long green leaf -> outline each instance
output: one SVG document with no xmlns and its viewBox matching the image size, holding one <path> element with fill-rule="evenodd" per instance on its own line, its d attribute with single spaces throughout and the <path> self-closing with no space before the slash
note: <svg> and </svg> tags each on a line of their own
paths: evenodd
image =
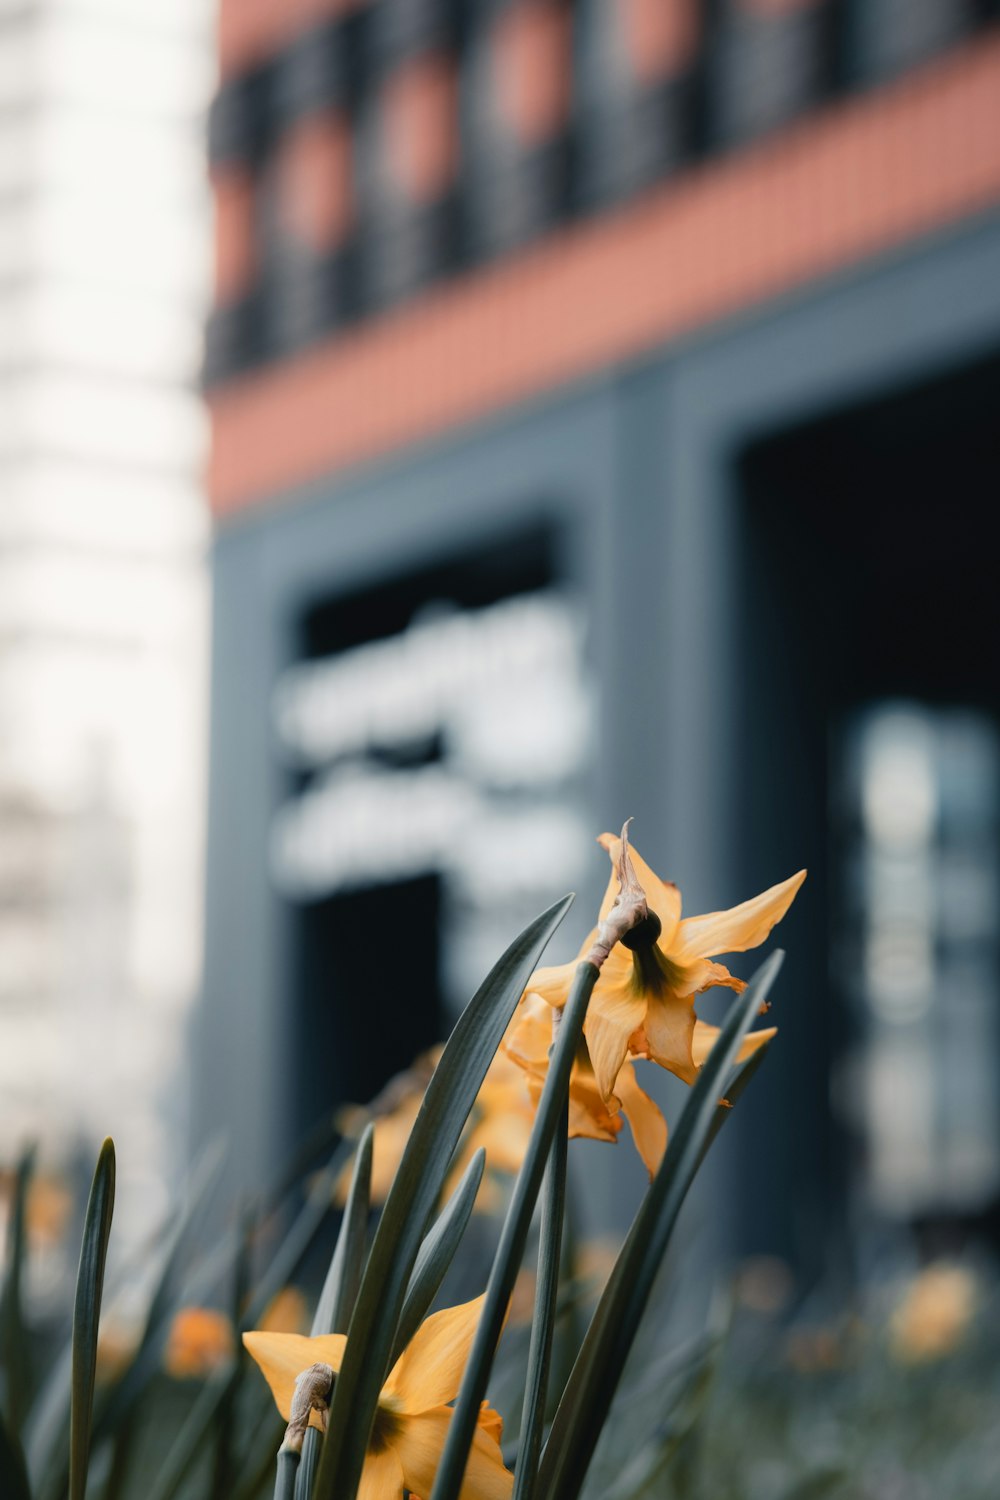
<svg viewBox="0 0 1000 1500">
<path fill-rule="evenodd" d="M 573 899 L 568 896 L 537 918 L 508 948 L 460 1017 L 429 1084 L 382 1214 L 350 1326 L 344 1360 L 335 1386 L 326 1438 L 314 1492 L 314 1500 L 352 1500 L 359 1482 L 378 1396 L 384 1379 L 406 1291 L 426 1225 L 438 1199 L 464 1124 L 516 1005 L 545 946 Z"/>
<path fill-rule="evenodd" d="M 478 1415 L 530 1227 L 531 1218 L 555 1131 L 562 1123 L 572 1067 L 576 1057 L 589 1001 L 599 970 L 586 960 L 578 965 L 562 1018 L 557 1039 L 551 1051 L 547 1074 L 522 1166 L 515 1183 L 491 1271 L 484 1302 L 436 1475 L 431 1500 L 458 1500 Z"/>
<path fill-rule="evenodd" d="M 9 1229 L 3 1292 L 0 1298 L 0 1357 L 6 1369 L 7 1421 L 12 1437 L 20 1443 L 26 1398 L 30 1382 L 30 1367 L 27 1336 L 24 1325 L 22 1287 L 26 1242 L 26 1222 L 27 1198 L 34 1169 L 35 1148 L 32 1144 L 23 1152 L 16 1169 Z"/>
<path fill-rule="evenodd" d="M 700 1367 L 692 1370 L 669 1415 L 658 1423 L 652 1439 L 640 1448 L 623 1466 L 617 1480 L 606 1493 L 605 1500 L 654 1500 L 665 1493 L 664 1481 L 666 1472 L 680 1449 L 692 1436 L 704 1412 L 712 1386 L 719 1349 L 717 1342 L 708 1356 L 701 1361 Z"/>
<path fill-rule="evenodd" d="M 746 991 L 735 1003 L 689 1097 L 660 1168 L 637 1215 L 600 1302 L 558 1408 L 539 1470 L 539 1490 L 549 1500 L 572 1500 L 578 1494 L 628 1354 L 639 1327 L 643 1311 L 682 1204 L 700 1164 L 718 1116 L 718 1102 L 740 1046 L 780 968 L 784 953 L 778 950 L 758 970 Z"/>
<path fill-rule="evenodd" d="M 480 1147 L 474 1154 L 454 1192 L 422 1243 L 412 1273 L 389 1362 L 391 1367 L 412 1339 L 427 1314 L 461 1241 L 473 1210 L 486 1163 L 486 1151 Z"/>
<path fill-rule="evenodd" d="M 31 1500 L 27 1472 L 20 1446 L 16 1438 L 9 1431 L 0 1417 L 0 1494 L 7 1500 Z"/>
<path fill-rule="evenodd" d="M 366 1127 L 358 1146 L 351 1181 L 335 1249 L 312 1324 L 312 1335 L 346 1332 L 357 1296 L 363 1272 L 370 1210 L 371 1180 L 375 1126 L 370 1122 Z"/>
<path fill-rule="evenodd" d="M 193 1226 L 204 1209 L 213 1188 L 218 1181 L 225 1153 L 220 1142 L 213 1142 L 200 1153 L 193 1167 L 182 1208 L 174 1214 L 153 1293 L 148 1305 L 142 1332 L 131 1360 L 98 1412 L 93 1423 L 95 1440 L 122 1428 L 145 1390 L 162 1366 L 163 1350 L 172 1316 L 180 1274 Z"/>
<path fill-rule="evenodd" d="M 209 1146 L 196 1160 L 182 1212 L 175 1214 L 160 1261 L 160 1270 L 138 1345 L 120 1379 L 97 1406 L 93 1419 L 93 1441 L 98 1441 L 113 1432 L 127 1444 L 125 1425 L 143 1392 L 160 1368 L 163 1339 L 181 1260 L 190 1227 L 206 1201 L 221 1164 L 221 1147 Z M 60 1500 L 65 1493 L 68 1450 L 66 1439 L 71 1388 L 72 1332 L 34 1401 L 24 1434 L 28 1465 L 40 1500 Z M 234 1258 L 236 1242 L 233 1238 L 225 1263 L 220 1260 L 217 1273 L 212 1274 L 206 1267 L 201 1278 L 206 1288 L 220 1278 Z M 116 1500 L 118 1482 L 125 1456 L 122 1452 L 113 1466 L 105 1500 Z M 134 1270 L 153 1256 L 159 1245 L 142 1246 Z M 193 1291 L 189 1300 L 200 1302 L 200 1295 Z"/>
<path fill-rule="evenodd" d="M 107 1251 L 113 1211 L 115 1186 L 115 1152 L 113 1143 L 109 1137 L 103 1144 L 97 1163 L 85 1220 L 74 1311 L 70 1427 L 69 1500 L 84 1500 L 88 1472 L 100 1312 Z"/>
</svg>

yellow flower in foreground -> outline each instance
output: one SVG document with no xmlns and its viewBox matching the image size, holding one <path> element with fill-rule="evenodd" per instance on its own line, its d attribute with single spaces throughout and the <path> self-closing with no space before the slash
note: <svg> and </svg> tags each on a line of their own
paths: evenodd
<svg viewBox="0 0 1000 1500">
<path fill-rule="evenodd" d="M 622 1127 L 622 1114 L 628 1120 L 637 1149 L 651 1176 L 655 1173 L 663 1157 L 667 1139 L 667 1125 L 657 1105 L 639 1086 L 632 1063 L 624 1062 L 615 1081 L 615 1092 L 606 1099 L 598 1088 L 585 1038 L 581 1038 L 580 1047 L 571 1072 L 569 1100 L 569 1137 L 593 1139 L 615 1143 Z M 540 996 L 529 993 L 523 997 L 502 1044 L 504 1052 L 524 1071 L 532 1103 L 537 1107 L 547 1074 L 552 1033 L 552 1011 Z"/>
<path fill-rule="evenodd" d="M 719 1031 L 697 1020 L 693 997 L 711 986 L 722 985 L 740 991 L 746 986 L 713 956 L 758 947 L 787 911 L 805 877 L 805 870 L 733 909 L 681 920 L 681 895 L 675 884 L 662 882 L 630 846 L 631 861 L 660 930 L 653 941 L 639 942 L 633 950 L 619 942 L 607 956 L 594 990 L 584 1028 L 598 1085 L 604 1098 L 611 1097 L 627 1053 L 650 1059 L 692 1084 Z M 526 988 L 557 1008 L 565 1004 L 577 965 L 594 943 L 596 932 L 590 934 L 573 963 L 537 970 Z M 771 1029 L 751 1034 L 738 1055 L 741 1062 L 775 1033 Z M 616 899 L 619 882 L 613 873 L 599 914 L 603 921 Z M 621 839 L 606 833 L 599 840 L 617 865 Z"/>
<path fill-rule="evenodd" d="M 357 1500 L 399 1500 L 404 1488 L 423 1497 L 430 1494 L 453 1413 L 448 1403 L 456 1397 L 484 1300 L 483 1296 L 468 1303 L 438 1312 L 425 1321 L 391 1371 L 380 1394 Z M 251 1332 L 244 1334 L 244 1343 L 266 1378 L 282 1416 L 289 1421 L 296 1379 L 317 1362 L 330 1366 L 335 1378 L 342 1364 L 347 1340 L 345 1334 L 308 1338 L 291 1334 Z M 509 1500 L 514 1478 L 504 1467 L 499 1442 L 502 1425 L 498 1414 L 483 1403 L 459 1500 Z M 309 1423 L 323 1431 L 324 1422 L 314 1410 Z"/>
</svg>

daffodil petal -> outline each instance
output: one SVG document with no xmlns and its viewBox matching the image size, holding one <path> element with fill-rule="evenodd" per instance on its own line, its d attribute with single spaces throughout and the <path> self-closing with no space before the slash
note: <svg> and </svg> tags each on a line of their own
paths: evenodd
<svg viewBox="0 0 1000 1500">
<path fill-rule="evenodd" d="M 347 1339 L 343 1334 L 332 1334 L 312 1338 L 296 1334 L 259 1331 L 243 1333 L 243 1343 L 263 1373 L 282 1416 L 288 1422 L 295 1382 L 302 1372 L 318 1362 L 328 1364 L 335 1372 L 339 1371 Z M 321 1429 L 318 1413 L 312 1412 L 309 1424 Z"/>
<path fill-rule="evenodd" d="M 625 950 L 626 965 L 620 967 L 615 963 L 617 948 L 609 955 L 591 1000 L 584 1027 L 588 1047 L 599 1089 L 606 1099 L 614 1092 L 615 1081 L 628 1049 L 629 1037 L 643 1022 L 647 1006 L 646 998 L 636 995 L 632 986 L 631 956 Z"/>
<path fill-rule="evenodd" d="M 692 1001 L 668 994 L 662 997 L 650 998 L 643 1026 L 645 1049 L 651 1059 L 686 1082 L 693 1083 L 698 1073 L 691 1056 L 695 1021 Z"/>
<path fill-rule="evenodd" d="M 661 880 L 642 858 L 630 842 L 629 855 L 638 880 L 646 896 L 648 906 L 659 918 L 662 929 L 660 941 L 664 949 L 672 942 L 681 918 L 681 893 L 675 884 Z M 619 886 L 614 867 L 620 855 L 620 837 L 606 833 L 599 836 L 598 842 L 608 851 L 613 869 L 601 908 L 600 919 L 605 919 L 618 893 Z"/>
<path fill-rule="evenodd" d="M 533 973 L 524 993 L 530 992 L 539 995 L 550 1006 L 560 1009 L 565 1005 L 580 960 L 579 958 L 570 963 L 540 968 Z M 595 928 L 579 951 L 581 957 L 588 952 L 596 936 Z"/>
<path fill-rule="evenodd" d="M 390 1445 L 376 1452 L 371 1450 L 366 1454 L 363 1471 L 357 1493 L 357 1500 L 399 1500 L 403 1493 L 404 1481 L 403 1466 L 394 1446 Z"/>
<path fill-rule="evenodd" d="M 470 1155 L 481 1147 L 486 1151 L 488 1168 L 509 1173 L 519 1172 L 526 1153 L 533 1121 L 530 1111 L 530 1101 L 525 1089 L 523 1114 L 519 1115 L 509 1112 L 484 1119 L 473 1128 L 469 1135 L 466 1149 Z"/>
<path fill-rule="evenodd" d="M 585 1074 L 576 1069 L 571 1077 L 568 1118 L 568 1139 L 583 1138 L 615 1143 L 622 1128 L 618 1099 L 612 1094 L 607 1100 L 603 1097 L 593 1074 Z"/>
<path fill-rule="evenodd" d="M 450 1408 L 440 1407 L 402 1420 L 399 1432 L 393 1437 L 393 1445 L 401 1460 L 405 1485 L 410 1491 L 425 1497 L 430 1495 L 453 1413 Z M 464 1479 L 459 1494 L 460 1500 L 509 1500 L 513 1487 L 513 1475 L 504 1467 L 499 1445 L 482 1425 L 477 1425 L 469 1455 Z"/>
<path fill-rule="evenodd" d="M 548 1065 L 548 1054 L 553 1038 L 553 1022 L 552 1009 L 539 995 L 529 991 L 522 998 L 501 1045 L 504 1052 L 522 1069 L 545 1076 Z"/>
<path fill-rule="evenodd" d="M 720 1032 L 720 1028 L 697 1020 L 692 1041 L 692 1056 L 696 1067 L 700 1069 L 709 1055 Z M 743 1063 L 776 1035 L 777 1028 L 772 1027 L 752 1032 L 743 1040 L 735 1060 L 737 1064 Z"/>
<path fill-rule="evenodd" d="M 659 1168 L 666 1148 L 668 1131 L 666 1121 L 657 1105 L 637 1082 L 634 1065 L 627 1061 L 623 1065 L 616 1082 L 616 1092 L 620 1100 L 622 1112 L 629 1123 L 637 1150 L 651 1178 Z"/>
<path fill-rule="evenodd" d="M 723 964 L 707 959 L 696 959 L 688 964 L 671 964 L 672 976 L 671 990 L 676 996 L 689 999 L 709 988 L 719 986 L 729 988 L 739 993 L 746 989 L 746 982 L 732 974 Z"/>
<path fill-rule="evenodd" d="M 503 1420 L 499 1412 L 491 1406 L 488 1400 L 484 1400 L 481 1404 L 479 1415 L 477 1419 L 478 1426 L 495 1442 L 499 1444 L 502 1438 L 503 1426 Z"/>
<path fill-rule="evenodd" d="M 680 963 L 732 952 L 742 952 L 757 946 L 767 938 L 774 926 L 787 912 L 806 876 L 803 870 L 750 900 L 728 910 L 685 919 L 680 923 L 670 956 Z"/>
<path fill-rule="evenodd" d="M 444 1405 L 456 1396 L 482 1309 L 484 1295 L 470 1302 L 436 1312 L 423 1323 L 391 1371 L 384 1387 L 385 1394 L 392 1397 L 395 1408 L 405 1414 L 416 1414 Z"/>
</svg>

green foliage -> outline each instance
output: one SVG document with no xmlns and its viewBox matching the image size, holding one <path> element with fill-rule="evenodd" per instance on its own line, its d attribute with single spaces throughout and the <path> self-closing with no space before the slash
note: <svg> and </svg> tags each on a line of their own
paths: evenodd
<svg viewBox="0 0 1000 1500">
<path fill-rule="evenodd" d="M 108 1138 L 102 1147 L 95 1172 L 84 1228 L 74 1311 L 71 1380 L 69 1479 L 69 1500 L 85 1500 L 90 1451 L 91 1427 L 98 1348 L 98 1332 L 108 1245 L 110 1237 L 115 1187 L 115 1154 L 113 1142 Z"/>
<path fill-rule="evenodd" d="M 246 1500 L 259 1500 L 273 1489 L 277 1500 L 351 1500 L 357 1491 L 385 1378 L 454 1276 L 468 1272 L 470 1228 L 487 1158 L 474 1150 L 448 1202 L 439 1203 L 468 1135 L 470 1114 L 525 986 L 569 904 L 569 897 L 544 913 L 509 947 L 460 1018 L 422 1100 L 386 1202 L 377 1218 L 371 1197 L 376 1125 L 368 1125 L 359 1143 L 341 1142 L 316 1178 L 305 1175 L 318 1146 L 311 1142 L 293 1170 L 244 1208 L 241 1223 L 201 1250 L 193 1227 L 217 1180 L 219 1153 L 211 1151 L 199 1166 L 161 1257 L 135 1348 L 119 1374 L 97 1387 L 98 1331 L 114 1190 L 114 1149 L 107 1141 L 99 1158 L 84 1229 L 71 1347 L 55 1360 L 29 1412 L 13 1375 L 29 1356 L 21 1309 L 27 1157 L 18 1174 L 2 1305 L 7 1402 L 0 1424 L 0 1492 L 6 1500 Z M 573 1243 L 567 1227 L 567 1121 L 571 1077 L 598 971 L 590 961 L 580 964 L 556 1033 L 521 1169 L 513 1180 L 485 1282 L 485 1299 L 430 1494 L 422 1500 L 457 1500 L 491 1373 L 518 1391 L 519 1441 L 504 1456 L 515 1471 L 516 1500 L 570 1500 L 589 1492 L 614 1500 L 648 1500 L 664 1494 L 685 1463 L 697 1471 L 699 1428 L 717 1382 L 718 1337 L 642 1362 L 637 1378 L 625 1370 L 692 1178 L 730 1110 L 718 1105 L 724 1093 L 734 1105 L 761 1063 L 763 1049 L 735 1072 L 733 1059 L 781 964 L 775 954 L 735 1004 L 703 1069 L 596 1307 L 585 1279 L 572 1275 Z M 259 1326 L 269 1303 L 300 1271 L 334 1213 L 335 1193 L 353 1151 L 352 1176 L 335 1244 L 311 1319 L 312 1335 L 347 1332 L 346 1351 L 333 1385 L 326 1438 L 310 1428 L 300 1450 L 280 1443 L 284 1427 L 237 1337 Z M 169 1378 L 163 1371 L 164 1350 L 177 1309 L 207 1301 L 227 1304 L 236 1342 L 199 1378 Z M 522 1269 L 540 1196 L 536 1289 L 529 1344 L 516 1330 L 500 1339 L 516 1279 Z M 259 1246 L 279 1221 L 288 1227 L 259 1265 Z M 23 1419 L 31 1483 L 19 1447 Z M 616 1454 L 611 1439 L 627 1437 L 626 1450 Z M 330 1148 L 327 1124 L 318 1144 Z"/>
<path fill-rule="evenodd" d="M 387 1368 L 405 1295 L 429 1216 L 438 1200 L 461 1133 L 517 1003 L 542 952 L 567 911 L 571 898 L 566 898 L 541 915 L 506 951 L 459 1019 L 425 1095 L 382 1214 L 349 1329 L 347 1349 L 331 1405 L 330 1426 L 317 1474 L 313 1500 L 339 1500 L 355 1492 L 362 1470 L 377 1400 Z"/>
</svg>

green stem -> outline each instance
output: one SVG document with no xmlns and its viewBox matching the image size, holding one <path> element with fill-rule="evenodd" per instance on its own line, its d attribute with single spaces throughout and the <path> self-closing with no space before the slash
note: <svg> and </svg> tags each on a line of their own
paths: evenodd
<svg viewBox="0 0 1000 1500">
<path fill-rule="evenodd" d="M 586 960 L 579 964 L 564 1012 L 526 1154 L 512 1194 L 490 1276 L 482 1312 L 452 1418 L 430 1500 L 457 1500 L 496 1348 L 523 1253 L 549 1150 L 568 1094 L 570 1076 L 590 998 L 599 970 Z"/>
<path fill-rule="evenodd" d="M 543 1180 L 536 1290 L 513 1500 L 533 1500 L 544 1424 L 560 1271 L 563 1218 L 566 1194 L 568 1131 L 568 1098 L 563 1102 L 561 1121 L 557 1126 Z"/>
<path fill-rule="evenodd" d="M 297 1449 L 288 1448 L 283 1445 L 278 1452 L 274 1496 L 274 1500 L 293 1500 L 295 1489 L 295 1483 L 301 1455 Z"/>
</svg>

